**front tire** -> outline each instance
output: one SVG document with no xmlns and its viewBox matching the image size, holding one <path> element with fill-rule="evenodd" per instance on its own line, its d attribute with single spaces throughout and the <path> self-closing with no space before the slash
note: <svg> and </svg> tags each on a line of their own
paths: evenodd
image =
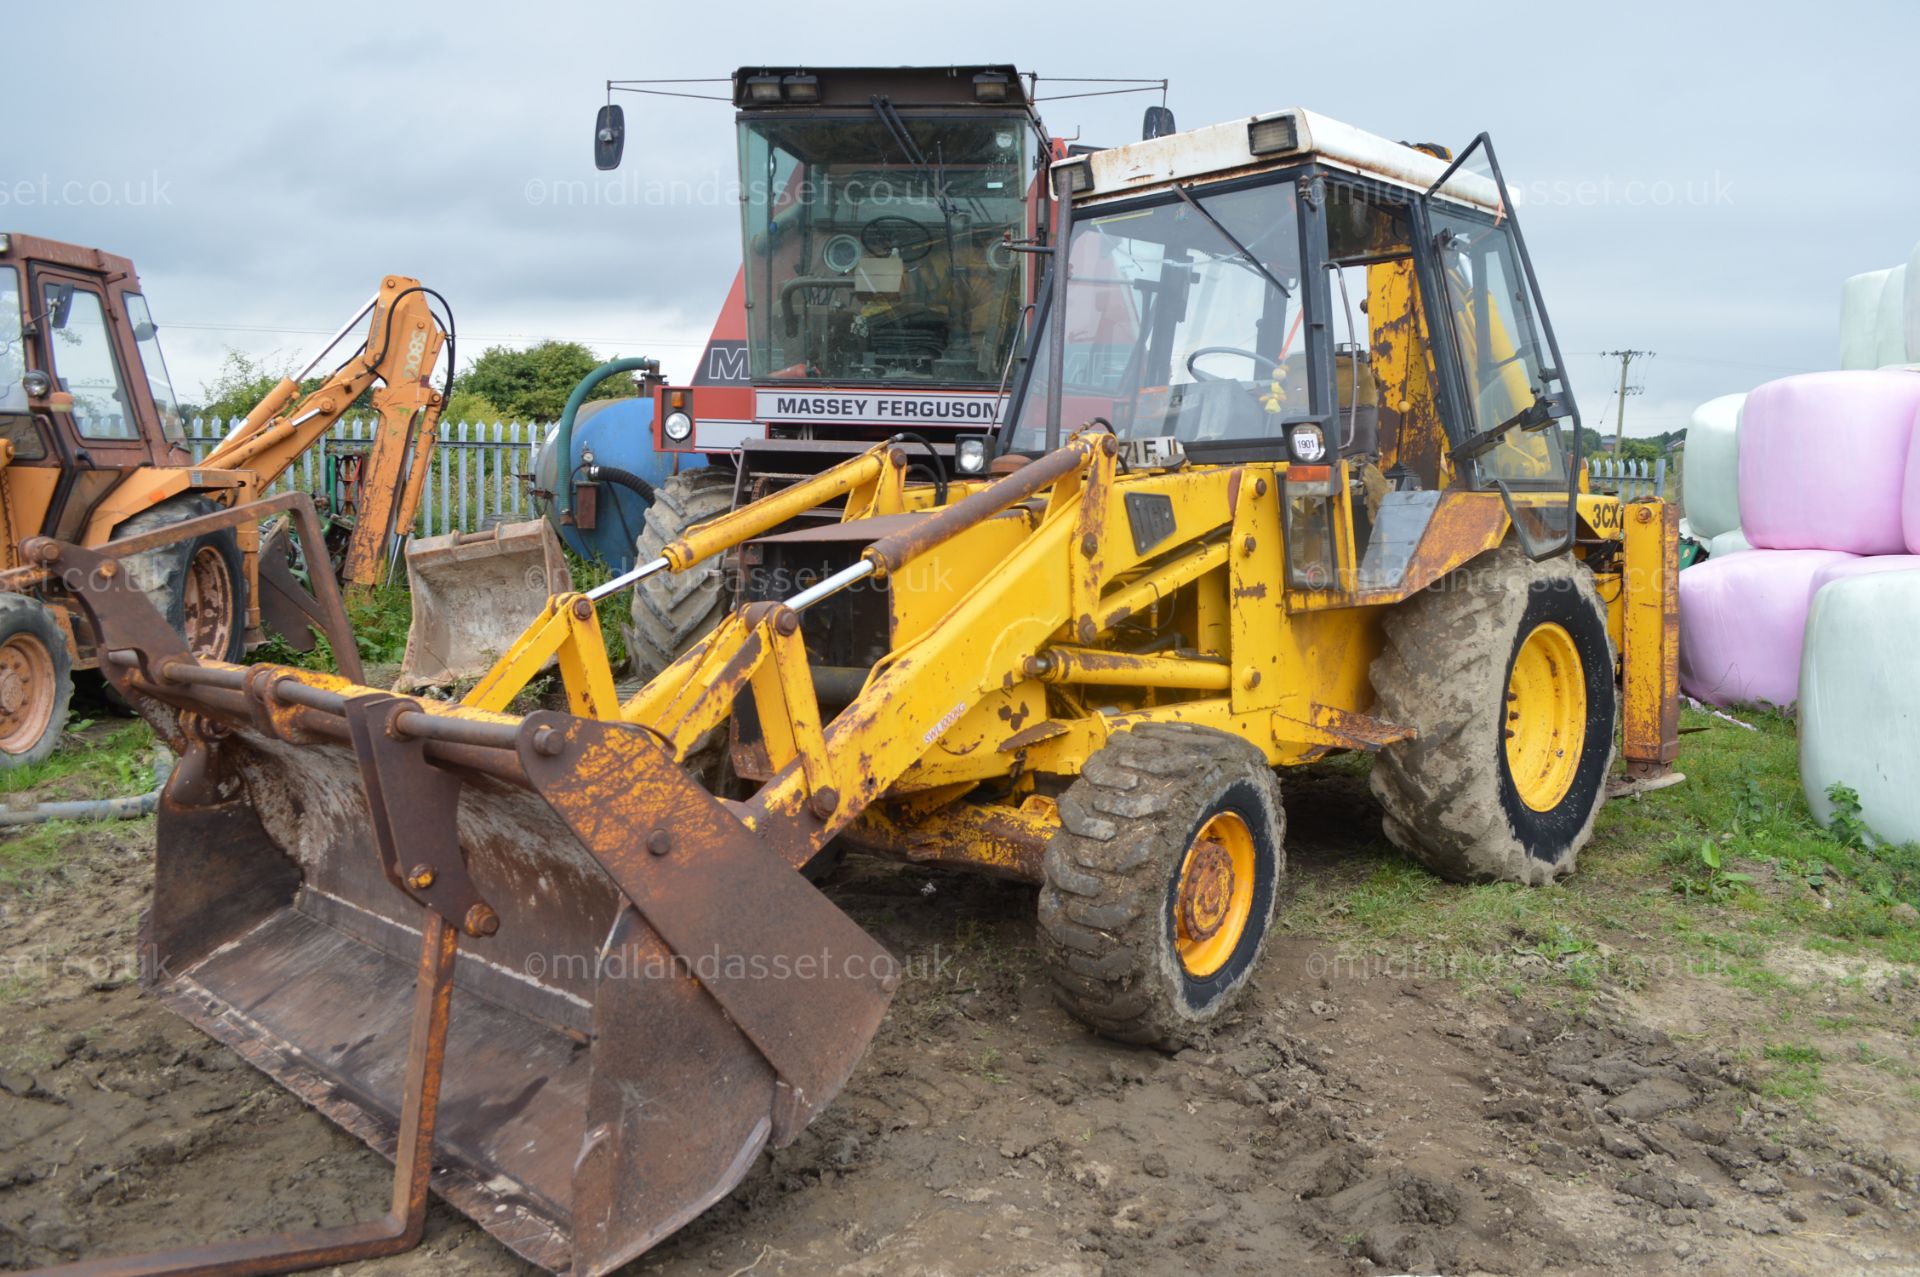
<svg viewBox="0 0 1920 1277">
<path fill-rule="evenodd" d="M 1473 882 L 1508 881 L 1537 885 L 1568 875 L 1592 834 L 1612 762 L 1616 705 L 1613 651 L 1592 574 L 1571 555 L 1536 563 L 1507 547 L 1469 565 L 1392 610 L 1384 620 L 1385 647 L 1370 670 L 1381 717 L 1416 728 L 1416 737 L 1384 748 L 1374 763 L 1370 784 L 1384 811 L 1387 838 L 1445 878 Z"/>
<path fill-rule="evenodd" d="M 67 723 L 72 692 L 71 659 L 64 634 L 46 607 L 34 599 L 22 595 L 0 594 L 0 768 L 10 769 L 43 761 L 55 750 Z"/>
<path fill-rule="evenodd" d="M 720 563 L 710 561 L 685 572 L 658 572 L 638 583 L 633 590 L 627 646 L 634 674 L 645 684 L 719 624 L 732 608 L 733 598 Z M 636 564 L 659 558 L 665 547 L 690 527 L 730 511 L 733 499 L 734 471 L 729 467 L 711 465 L 676 474 L 658 486 L 636 543 Z"/>
<path fill-rule="evenodd" d="M 1045 851 L 1038 926 L 1057 997 L 1067 1010 L 1102 1035 L 1125 1042 L 1174 1047 L 1192 1038 L 1236 1002 L 1264 948 L 1284 867 L 1284 817 L 1277 780 L 1261 753 L 1246 741 L 1209 728 L 1173 723 L 1144 725 L 1110 738 L 1060 798 L 1061 825 Z"/>
</svg>

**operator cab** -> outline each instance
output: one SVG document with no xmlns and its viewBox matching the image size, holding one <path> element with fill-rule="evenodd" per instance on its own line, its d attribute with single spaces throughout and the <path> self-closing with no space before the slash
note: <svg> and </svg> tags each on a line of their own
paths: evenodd
<svg viewBox="0 0 1920 1277">
<path fill-rule="evenodd" d="M 91 508 L 129 473 L 144 467 L 190 463 L 181 416 L 160 348 L 158 333 L 130 260 L 97 250 L 15 233 L 0 234 L 0 435 L 8 463 L 29 472 L 22 479 L 48 488 L 48 515 L 39 532 L 64 538 L 77 535 Z"/>
<path fill-rule="evenodd" d="M 1052 182 L 1066 232 L 1057 242 L 1050 289 L 998 449 L 1037 456 L 1091 423 L 1197 462 L 1289 461 L 1289 552 L 1303 555 L 1295 585 L 1352 592 L 1394 581 L 1444 489 L 1500 489 L 1528 551 L 1542 557 L 1570 543 L 1577 464 L 1578 415 L 1489 140 L 1482 134 L 1456 162 L 1441 148 L 1395 143 L 1304 110 L 1286 110 L 1056 162 Z M 1392 544 L 1370 545 L 1381 527 Z"/>
</svg>

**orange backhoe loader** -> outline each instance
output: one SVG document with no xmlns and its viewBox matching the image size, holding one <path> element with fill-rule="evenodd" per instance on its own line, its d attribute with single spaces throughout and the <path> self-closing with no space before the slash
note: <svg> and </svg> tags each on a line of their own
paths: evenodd
<svg viewBox="0 0 1920 1277">
<path fill-rule="evenodd" d="M 362 497 L 340 570 L 347 582 L 370 585 L 384 575 L 398 539 L 413 524 L 444 398 L 431 379 L 444 345 L 452 368 L 452 318 L 434 312 L 439 295 L 411 278 L 393 275 L 298 376 L 282 380 L 214 451 L 197 463 L 190 450 L 149 309 L 131 260 L 100 251 L 20 234 L 0 234 L 0 568 L 18 567 L 20 541 L 41 534 L 92 547 L 149 534 L 259 497 L 369 389 L 380 423 L 362 474 Z M 125 558 L 131 577 L 197 655 L 230 660 L 263 640 L 263 623 L 298 645 L 311 642 L 305 594 L 294 582 L 289 539 L 245 523 L 163 543 Z M 92 626 L 59 581 L 35 577 L 21 590 L 0 593 L 0 769 L 39 760 L 52 751 L 65 727 L 74 671 L 97 668 L 100 656 Z M 365 343 L 309 393 L 299 387 L 322 359 L 369 315 Z"/>
</svg>

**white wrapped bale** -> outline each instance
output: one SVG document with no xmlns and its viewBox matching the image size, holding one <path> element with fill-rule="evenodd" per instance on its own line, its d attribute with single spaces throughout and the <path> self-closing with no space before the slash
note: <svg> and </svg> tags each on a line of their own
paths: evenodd
<svg viewBox="0 0 1920 1277">
<path fill-rule="evenodd" d="M 1693 419 L 1687 426 L 1686 464 L 1680 471 L 1680 503 L 1693 527 L 1693 534 L 1704 542 L 1740 526 L 1740 406 L 1748 401 L 1745 393 L 1710 399 L 1693 410 Z"/>
<path fill-rule="evenodd" d="M 1903 324 L 1905 336 L 1905 358 L 1908 364 L 1920 364 L 1920 245 L 1916 245 L 1907 267 L 1904 284 Z"/>
<path fill-rule="evenodd" d="M 1920 631 L 1920 571 L 1891 571 L 1844 577 L 1818 591 L 1808 618 L 1800 686 L 1799 729 L 1801 776 L 1808 804 L 1823 825 L 1833 814 L 1826 790 L 1837 783 L 1859 793 L 1864 821 L 1879 839 L 1896 843 L 1920 840 L 1920 702 L 1920 681 L 1912 678 L 1914 634 Z"/>
<path fill-rule="evenodd" d="M 1740 529 L 1736 528 L 1708 539 L 1705 544 L 1710 558 L 1714 558 L 1752 550 L 1751 546 Z"/>
<path fill-rule="evenodd" d="M 1892 269 L 1861 273 L 1848 278 L 1843 285 L 1840 327 L 1840 368 L 1845 369 L 1870 369 L 1879 367 L 1878 326 L 1882 299 Z"/>
<path fill-rule="evenodd" d="M 1891 270 L 1881 294 L 1875 326 L 1875 367 L 1888 368 L 1903 365 L 1908 359 L 1906 329 L 1906 281 L 1909 268 L 1904 264 Z"/>
<path fill-rule="evenodd" d="M 1828 549 L 1868 555 L 1902 553 L 1908 549 L 1903 508 L 1909 448 L 1920 400 L 1920 374 L 1896 371 L 1832 371 L 1793 376 L 1769 382 L 1751 392 L 1741 412 L 1738 453 L 1739 526 L 1755 549 Z"/>
</svg>

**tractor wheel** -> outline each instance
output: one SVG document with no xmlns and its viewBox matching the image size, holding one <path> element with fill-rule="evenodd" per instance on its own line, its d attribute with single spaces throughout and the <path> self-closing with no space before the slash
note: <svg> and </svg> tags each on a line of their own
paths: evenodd
<svg viewBox="0 0 1920 1277">
<path fill-rule="evenodd" d="M 713 629 L 730 610 L 734 602 L 719 561 L 702 564 L 685 573 L 658 572 L 634 587 L 627 644 L 634 675 L 644 684 Z M 733 502 L 734 473 L 731 467 L 711 465 L 677 474 L 658 486 L 636 543 L 636 565 L 658 558 L 665 546 L 694 525 L 730 511 Z"/>
<path fill-rule="evenodd" d="M 1390 612 L 1384 620 L 1385 646 L 1370 668 L 1380 716 L 1416 729 L 1417 737 L 1384 748 L 1374 763 L 1370 786 L 1385 810 L 1384 829 L 1391 841 L 1449 880 L 1544 884 L 1572 872 L 1578 852 L 1591 836 L 1611 765 L 1615 716 L 1614 660 L 1605 614 L 1588 569 L 1569 556 L 1536 563 L 1512 549 L 1502 549 L 1463 568 Z"/>
<path fill-rule="evenodd" d="M 47 608 L 36 600 L 22 595 L 0 594 L 0 770 L 36 763 L 52 754 L 66 725 L 72 692 L 71 659 L 65 636 Z"/>
<path fill-rule="evenodd" d="M 247 609 L 247 584 L 235 530 L 230 527 L 126 557 L 130 579 L 142 589 L 172 629 L 184 636 L 194 655 L 235 662 L 244 651 Z M 200 496 L 183 496 L 129 518 L 113 532 L 116 540 L 156 531 L 176 523 L 215 512 L 219 507 Z"/>
<path fill-rule="evenodd" d="M 1061 825 L 1044 854 L 1038 925 L 1057 997 L 1071 1013 L 1102 1035 L 1125 1042 L 1175 1048 L 1231 1007 L 1248 979 L 1265 942 L 1284 868 L 1284 815 L 1275 774 L 1253 745 L 1222 732 L 1185 724 L 1151 724 L 1118 734 L 1086 761 L 1080 776 L 1060 798 Z"/>
</svg>

